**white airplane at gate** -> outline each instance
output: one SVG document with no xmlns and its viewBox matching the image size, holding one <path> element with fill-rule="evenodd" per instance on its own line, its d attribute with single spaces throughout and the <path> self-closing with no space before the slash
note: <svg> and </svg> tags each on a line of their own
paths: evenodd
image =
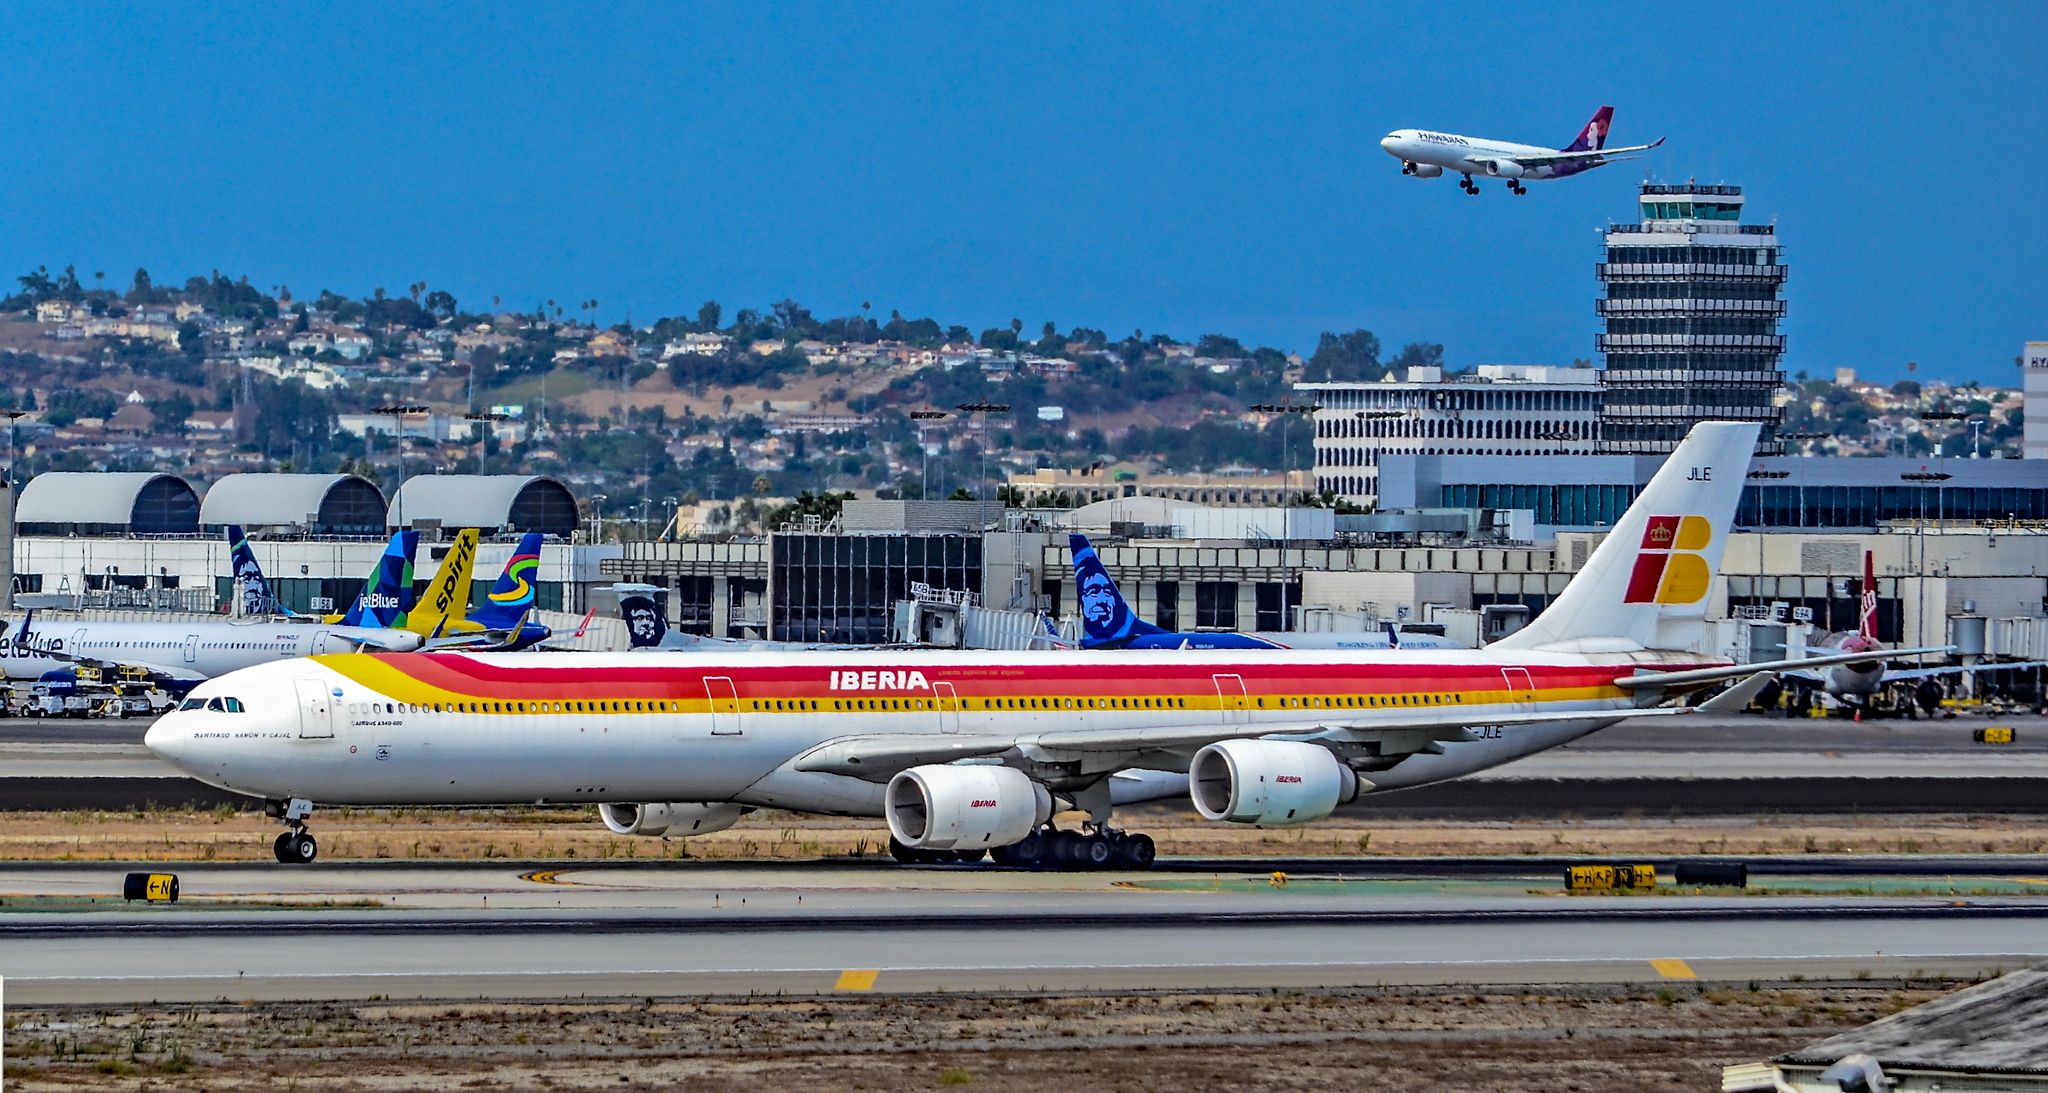
<svg viewBox="0 0 2048 1093">
<path fill-rule="evenodd" d="M 1325 651 L 1174 650 L 1110 656 L 1080 650 L 545 653 L 490 657 L 447 653 L 322 656 L 241 671 L 205 684 L 148 731 L 146 745 L 172 765 L 223 789 L 263 799 L 288 828 L 274 846 L 279 861 L 311 861 L 318 851 L 305 823 L 314 805 L 600 804 L 604 821 L 619 834 L 691 834 L 727 827 L 752 808 L 886 818 L 899 858 L 956 861 L 994 851 L 999 862 L 1146 866 L 1153 842 L 1110 826 L 1113 806 L 1185 793 L 1213 821 L 1285 826 L 1318 820 L 1361 794 L 1451 779 L 1559 745 L 1624 719 L 1680 715 L 1670 701 L 1699 686 L 1750 677 L 1714 703 L 1745 704 L 1785 662 L 1735 667 L 1693 653 L 1758 427 L 1710 422 L 1694 429 L 1554 604 L 1528 627 L 1483 650 Z M 1071 808 L 1088 814 L 1079 832 L 1049 828 L 1054 812 Z"/>
<path fill-rule="evenodd" d="M 1665 142 L 1662 137 L 1646 145 L 1609 148 L 1605 146 L 1614 108 L 1603 105 L 1568 147 L 1556 149 L 1419 129 L 1396 130 L 1381 140 L 1381 148 L 1401 161 L 1403 174 L 1425 178 L 1441 177 L 1447 170 L 1461 174 L 1460 187 L 1471 196 L 1479 192 L 1474 175 L 1506 178 L 1509 190 L 1518 195 L 1527 193 L 1522 181 L 1563 178 L 1615 162 L 1638 157 L 1626 154 L 1652 150 Z"/>
</svg>

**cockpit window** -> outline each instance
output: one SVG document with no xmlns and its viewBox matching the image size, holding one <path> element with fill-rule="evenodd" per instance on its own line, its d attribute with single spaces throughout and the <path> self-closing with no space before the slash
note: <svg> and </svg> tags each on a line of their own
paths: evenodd
<svg viewBox="0 0 2048 1093">
<path fill-rule="evenodd" d="M 207 701 L 205 708 L 211 711 L 220 712 L 225 712 L 225 707 L 221 698 L 216 697 Z"/>
<path fill-rule="evenodd" d="M 238 698 L 228 697 L 222 700 L 227 712 L 238 713 L 244 712 L 244 707 Z"/>
<path fill-rule="evenodd" d="M 206 704 L 203 698 L 188 698 L 179 706 L 179 710 L 184 711 L 197 710 L 203 708 Z"/>
</svg>

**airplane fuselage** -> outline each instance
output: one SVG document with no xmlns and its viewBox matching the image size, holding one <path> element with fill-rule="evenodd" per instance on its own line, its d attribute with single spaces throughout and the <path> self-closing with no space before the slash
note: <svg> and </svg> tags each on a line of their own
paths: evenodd
<svg viewBox="0 0 2048 1093">
<path fill-rule="evenodd" d="M 389 631 L 351 627 L 298 625 L 278 622 L 233 623 L 223 622 L 159 623 L 86 622 L 36 616 L 25 639 L 18 622 L 8 624 L 0 635 L 0 668 L 9 680 L 42 680 L 54 674 L 74 673 L 81 665 L 76 658 L 149 668 L 160 674 L 172 690 L 187 688 L 207 679 L 272 661 L 352 650 L 363 639 L 386 643 L 394 638 Z M 68 656 L 47 656 L 45 649 Z"/>
<path fill-rule="evenodd" d="M 1382 149 L 1404 163 L 1404 171 L 1419 165 L 1472 176 L 1543 180 L 1567 177 L 1604 165 L 1607 161 L 1597 155 L 1557 163 L 1523 167 L 1507 161 L 1559 155 L 1560 150 L 1428 130 L 1404 129 L 1391 133 L 1380 142 Z"/>
<path fill-rule="evenodd" d="M 1463 738 L 1376 765 L 1365 756 L 1361 773 L 1382 788 L 1423 784 L 1497 765 L 1593 732 L 1641 703 L 1613 681 L 1640 671 L 1698 665 L 1699 657 L 1655 653 L 1538 655 L 1488 652 L 1133 652 L 1121 655 L 1060 650 L 1025 652 L 669 653 L 349 654 L 265 665 L 206 683 L 147 734 L 150 748 L 195 777 L 233 792 L 273 799 L 303 797 L 325 804 L 398 805 L 625 802 L 729 802 L 843 815 L 881 815 L 884 773 L 876 780 L 805 768 L 804 755 L 831 742 L 878 734 L 973 739 L 1065 730 L 1247 725 L 1308 734 L 1324 723 L 1362 725 L 1444 711 L 1471 724 Z M 1488 725 L 1489 717 L 1583 712 L 1553 723 Z M 241 714 L 205 709 L 205 698 L 239 698 Z M 1105 772 L 1076 770 L 1090 782 Z"/>
</svg>

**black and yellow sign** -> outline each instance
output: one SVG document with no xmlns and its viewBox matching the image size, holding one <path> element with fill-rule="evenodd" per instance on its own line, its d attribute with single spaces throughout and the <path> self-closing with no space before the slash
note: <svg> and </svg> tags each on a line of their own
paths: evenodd
<svg viewBox="0 0 2048 1093">
<path fill-rule="evenodd" d="M 124 899 L 130 901 L 142 900 L 149 902 L 177 902 L 179 897 L 179 882 L 176 874 L 164 873 L 128 873 L 124 881 Z"/>
<path fill-rule="evenodd" d="M 1656 887 L 1657 875 L 1654 864 L 1633 863 L 1629 864 L 1581 864 L 1567 867 L 1565 879 L 1568 890 L 1578 891 L 1623 890 L 1650 889 Z"/>
<path fill-rule="evenodd" d="M 2010 727 L 1988 727 L 1975 730 L 1973 736 L 1975 742 L 1987 744 L 2010 744 L 2015 742 L 2016 736 L 2015 730 Z"/>
</svg>

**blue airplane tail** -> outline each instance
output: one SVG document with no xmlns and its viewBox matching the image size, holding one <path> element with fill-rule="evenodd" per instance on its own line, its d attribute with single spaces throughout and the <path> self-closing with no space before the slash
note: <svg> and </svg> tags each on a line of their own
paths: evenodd
<svg viewBox="0 0 2048 1093">
<path fill-rule="evenodd" d="M 536 605 L 536 580 L 543 540 L 542 533 L 529 532 L 523 535 L 513 555 L 479 607 L 469 613 L 468 619 L 492 630 L 515 630 L 522 626 L 523 621 Z"/>
<path fill-rule="evenodd" d="M 1141 619 L 1134 613 L 1105 569 L 1092 545 L 1084 535 L 1071 533 L 1070 540 L 1083 623 L 1083 648 L 1125 644 L 1135 639 L 1169 632 Z"/>
<path fill-rule="evenodd" d="M 240 525 L 230 524 L 225 526 L 225 535 L 231 550 L 231 572 L 239 594 L 242 598 L 241 614 L 247 616 L 263 615 L 275 611 L 289 616 L 293 613 L 278 603 L 256 558 L 244 530 Z"/>
<path fill-rule="evenodd" d="M 406 529 L 394 533 L 367 584 L 341 618 L 341 625 L 377 628 L 391 628 L 402 618 L 411 598 L 413 581 L 412 574 L 413 559 L 418 543 L 418 531 Z"/>
</svg>

